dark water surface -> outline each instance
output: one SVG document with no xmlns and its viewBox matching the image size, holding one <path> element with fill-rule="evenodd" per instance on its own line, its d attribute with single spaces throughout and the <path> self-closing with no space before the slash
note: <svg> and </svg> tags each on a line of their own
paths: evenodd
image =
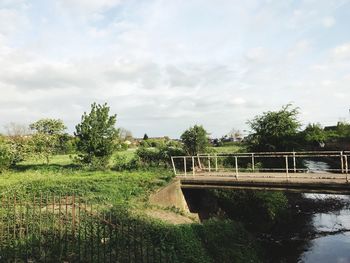
<svg viewBox="0 0 350 263">
<path fill-rule="evenodd" d="M 312 263 L 321 262 L 350 262 L 350 210 L 346 208 L 336 211 L 321 213 L 317 213 L 313 215 L 311 223 L 316 233 L 321 233 L 321 236 L 310 239 L 310 247 L 300 256 L 300 262 L 308 262 Z M 321 199 L 332 198 L 349 202 L 349 196 L 341 195 L 316 195 L 306 194 L 304 197 L 314 199 Z"/>
</svg>

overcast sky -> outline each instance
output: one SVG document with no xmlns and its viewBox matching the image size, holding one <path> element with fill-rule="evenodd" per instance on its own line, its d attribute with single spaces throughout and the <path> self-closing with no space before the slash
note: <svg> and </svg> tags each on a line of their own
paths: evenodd
<svg viewBox="0 0 350 263">
<path fill-rule="evenodd" d="M 350 96 L 350 0 L 344 0 L 243 0 L 37 0 L 0 0 L 0 128 L 10 122 L 29 123 L 41 118 L 61 118 L 72 132 L 84 111 L 88 111 L 92 102 L 108 102 L 113 113 L 118 115 L 118 125 L 131 130 L 135 136 L 163 136 L 179 137 L 182 131 L 194 124 L 201 124 L 215 136 L 221 136 L 234 128 L 243 130 L 247 128 L 246 121 L 265 111 L 275 110 L 290 102 L 300 107 L 302 123 L 319 122 L 324 125 L 331 125 L 340 120 L 349 120 Z"/>
</svg>

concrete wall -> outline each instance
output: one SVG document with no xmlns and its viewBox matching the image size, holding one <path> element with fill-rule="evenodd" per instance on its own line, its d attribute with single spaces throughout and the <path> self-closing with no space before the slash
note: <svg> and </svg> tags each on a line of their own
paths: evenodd
<svg viewBox="0 0 350 263">
<path fill-rule="evenodd" d="M 180 185 L 180 180 L 176 180 L 171 183 L 150 196 L 149 200 L 151 204 L 153 204 L 165 207 L 171 207 L 173 206 L 182 210 L 189 213 L 189 209 L 182 191 Z"/>
</svg>

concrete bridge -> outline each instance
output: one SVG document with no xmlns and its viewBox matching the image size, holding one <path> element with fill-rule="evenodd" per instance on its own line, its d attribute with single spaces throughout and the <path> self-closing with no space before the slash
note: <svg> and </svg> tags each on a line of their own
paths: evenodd
<svg viewBox="0 0 350 263">
<path fill-rule="evenodd" d="M 231 189 L 251 189 L 274 190 L 326 193 L 339 193 L 350 194 L 349 172 L 348 159 L 350 152 L 342 151 L 321 151 L 317 152 L 271 152 L 249 153 L 221 154 L 202 154 L 195 156 L 175 156 L 171 158 L 174 173 L 179 181 L 181 189 L 211 188 L 218 189 L 222 188 Z"/>
</svg>

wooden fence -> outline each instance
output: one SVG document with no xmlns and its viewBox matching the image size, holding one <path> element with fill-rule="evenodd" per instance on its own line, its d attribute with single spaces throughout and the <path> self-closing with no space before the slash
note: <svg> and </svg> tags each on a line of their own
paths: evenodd
<svg viewBox="0 0 350 263">
<path fill-rule="evenodd" d="M 176 262 L 176 255 L 173 248 L 162 244 L 162 241 L 145 228 L 144 224 L 137 220 L 118 218 L 115 213 L 88 203 L 81 198 L 74 195 L 66 196 L 42 195 L 29 198 L 20 198 L 15 195 L 2 196 L 0 212 L 0 262 Z"/>
</svg>

